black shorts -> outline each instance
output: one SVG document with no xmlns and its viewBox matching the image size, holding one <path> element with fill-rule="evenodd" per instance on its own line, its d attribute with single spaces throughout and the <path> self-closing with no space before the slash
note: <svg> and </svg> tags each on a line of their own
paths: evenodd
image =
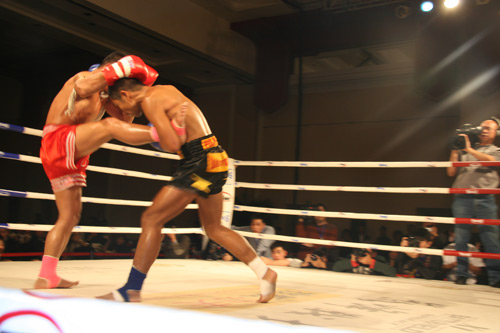
<svg viewBox="0 0 500 333">
<path fill-rule="evenodd" d="M 191 190 L 204 197 L 215 194 L 220 193 L 226 181 L 228 173 L 228 157 L 223 148 L 219 146 L 216 137 L 212 134 L 186 143 L 181 147 L 181 151 L 178 153 L 181 158 L 179 168 L 174 174 L 172 179 L 168 185 L 183 189 Z"/>
</svg>

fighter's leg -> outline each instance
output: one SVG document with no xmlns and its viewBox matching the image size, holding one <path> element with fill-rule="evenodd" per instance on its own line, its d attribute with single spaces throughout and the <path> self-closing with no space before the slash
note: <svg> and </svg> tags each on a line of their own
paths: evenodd
<svg viewBox="0 0 500 333">
<path fill-rule="evenodd" d="M 273 298 L 275 294 L 277 277 L 277 273 L 266 266 L 264 262 L 259 258 L 254 250 L 244 238 L 234 231 L 221 225 L 222 206 L 223 202 L 222 193 L 211 195 L 207 198 L 198 197 L 196 200 L 199 206 L 198 210 L 201 223 L 208 237 L 228 250 L 241 261 L 249 266 L 257 275 L 260 281 L 261 296 L 258 302 L 266 303 Z"/>
<path fill-rule="evenodd" d="M 100 121 L 82 124 L 76 127 L 76 151 L 75 158 L 78 159 L 95 151 L 103 144 L 113 139 L 115 139 L 133 145 L 140 145 L 152 142 L 153 140 L 150 133 L 150 127 L 145 125 L 131 124 L 112 117 L 108 117 Z"/>
<path fill-rule="evenodd" d="M 81 201 L 81 186 L 74 186 L 70 188 L 56 193 L 55 192 L 56 204 L 58 211 L 58 218 L 53 227 L 46 237 L 44 255 L 42 259 L 42 267 L 38 278 L 35 283 L 34 289 L 57 288 L 69 288 L 78 284 L 78 281 L 74 282 L 61 279 L 56 273 L 56 267 L 59 259 L 68 243 L 70 237 L 74 226 L 78 224 L 80 218 L 82 206 Z"/>
<path fill-rule="evenodd" d="M 170 186 L 165 186 L 155 197 L 152 204 L 141 216 L 141 223 L 142 231 L 138 243 L 134 257 L 132 269 L 127 282 L 123 287 L 114 292 L 98 297 L 103 299 L 138 302 L 142 299 L 140 293 L 143 282 L 150 268 L 158 256 L 160 250 L 162 238 L 161 230 L 165 223 L 181 213 L 185 208 L 189 204 L 193 201 L 196 196 L 194 192 L 183 190 Z"/>
</svg>

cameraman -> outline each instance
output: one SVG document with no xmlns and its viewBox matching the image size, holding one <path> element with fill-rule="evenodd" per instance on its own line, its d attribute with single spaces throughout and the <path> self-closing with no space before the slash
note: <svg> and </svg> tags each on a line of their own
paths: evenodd
<svg viewBox="0 0 500 333">
<path fill-rule="evenodd" d="M 493 145 L 499 125 L 498 120 L 494 117 L 481 123 L 481 131 L 478 137 L 479 142 L 472 147 L 468 136 L 463 134 L 465 141 L 465 148 L 451 151 L 450 161 L 500 161 L 500 148 Z M 498 207 L 494 195 L 488 194 L 455 194 L 452 209 L 454 217 L 461 218 L 490 219 L 498 219 Z M 499 184 L 498 167 L 469 166 L 465 167 L 447 167 L 447 176 L 456 177 L 452 188 L 497 188 Z M 478 225 L 480 237 L 486 252 L 493 253 L 500 253 L 499 226 L 483 225 Z M 454 224 L 456 251 L 467 251 L 471 233 L 472 224 Z M 486 259 L 485 261 L 490 285 L 494 287 L 500 288 L 500 260 Z M 464 257 L 457 257 L 457 284 L 465 284 L 468 277 L 468 259 Z"/>
<path fill-rule="evenodd" d="M 398 276 L 429 279 L 442 279 L 443 277 L 441 272 L 442 260 L 440 256 L 420 254 L 416 252 L 400 252 L 395 260 L 395 264 Z M 419 228 L 409 236 L 403 237 L 400 246 L 405 247 L 428 248 L 432 247 L 432 237 L 429 231 L 424 228 Z"/>
<path fill-rule="evenodd" d="M 334 264 L 332 270 L 336 272 L 349 272 L 361 274 L 390 276 L 392 277 L 396 276 L 396 269 L 387 264 L 385 258 L 377 254 L 377 252 L 370 249 L 355 249 L 351 255 L 351 259 L 341 258 Z"/>
</svg>

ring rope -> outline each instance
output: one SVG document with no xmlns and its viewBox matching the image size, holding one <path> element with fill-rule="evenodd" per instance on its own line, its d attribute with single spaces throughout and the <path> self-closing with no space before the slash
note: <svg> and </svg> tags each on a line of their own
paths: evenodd
<svg viewBox="0 0 500 333">
<path fill-rule="evenodd" d="M 84 203 L 104 204 L 119 205 L 137 206 L 148 207 L 153 203 L 150 201 L 139 201 L 133 200 L 113 199 L 90 197 L 82 197 L 81 200 Z M 33 192 L 19 191 L 15 191 L 3 189 L 0 189 L 0 196 L 13 197 L 18 197 L 32 199 L 38 199 L 55 200 L 55 195 L 53 194 Z M 199 205 L 195 204 L 188 204 L 185 209 L 197 209 Z"/>
<path fill-rule="evenodd" d="M 500 166 L 500 161 L 482 161 L 460 162 L 441 161 L 439 162 L 312 162 L 272 161 L 245 161 L 235 160 L 235 165 L 240 166 L 264 166 L 287 167 L 318 167 L 359 168 L 435 168 L 454 167 L 477 166 Z"/>
<path fill-rule="evenodd" d="M 274 208 L 256 207 L 251 206 L 235 205 L 234 208 L 235 211 L 241 211 L 287 215 L 316 216 L 320 216 L 336 218 L 358 219 L 381 220 L 408 222 L 430 222 L 446 224 L 471 224 L 494 225 L 500 225 L 500 219 L 481 219 L 461 218 L 426 216 L 403 215 L 379 214 L 354 213 L 346 212 L 327 212 L 307 210 L 278 209 Z"/>
<path fill-rule="evenodd" d="M 234 206 L 235 211 L 248 211 L 290 215 L 325 216 L 330 217 L 404 221 L 445 223 L 499 225 L 500 220 L 494 220 L 436 217 L 427 217 L 404 215 L 387 215 L 332 212 L 302 211 L 287 210 L 245 206 Z M 247 162 L 234 160 L 234 165 L 249 166 L 281 166 L 304 167 L 341 167 L 364 168 L 389 168 L 470 166 L 500 166 L 500 162 L 287 162 L 283 161 L 275 162 L 268 161 L 260 162 Z M 244 236 L 298 242 L 304 242 L 323 245 L 351 247 L 365 247 L 383 250 L 396 250 L 400 252 L 414 252 L 435 255 L 448 255 L 472 257 L 500 259 L 499 254 L 416 248 L 358 243 L 303 238 L 274 235 L 266 235 L 237 231 Z M 478 194 L 480 190 L 476 189 L 416 188 L 382 188 L 319 186 L 299 186 L 291 185 L 242 183 L 238 185 L 233 187 L 260 186 L 264 188 L 285 189 L 342 191 L 367 191 L 384 192 L 405 190 L 414 192 L 392 192 L 396 193 L 444 193 L 471 193 Z M 102 148 L 158 157 L 174 159 L 180 159 L 177 155 L 163 153 L 111 144 L 103 144 Z M 82 202 L 97 203 L 103 203 L 135 206 L 149 206 L 152 202 L 82 197 Z M 4 190 L 0 189 L 0 195 L 54 200 L 55 196 L 50 194 Z M 20 126 L 0 123 L 0 129 L 5 129 L 31 135 L 42 136 L 43 131 Z M 177 230 L 173 233 L 203 233 L 202 228 L 194 228 L 172 229 L 164 228 L 168 233 Z M 99 228 L 118 230 L 116 232 L 134 233 L 141 228 L 90 227 Z M 10 158 L 17 155 L 16 159 L 36 163 L 40 163 L 38 158 L 23 155 L 11 154 Z M 123 174 L 124 170 L 101 167 L 95 167 L 93 171 Z M 191 204 L 185 208 L 192 209 L 197 208 L 197 204 Z M 8 158 L 9 153 L 1 152 L 0 157 Z M 44 225 L 47 231 L 51 229 L 52 225 Z M 77 226 L 77 230 L 84 230 L 85 226 Z M 144 178 L 143 174 L 136 177 Z M 23 225 L 24 228 L 31 225 Z"/>
<path fill-rule="evenodd" d="M 355 213 L 343 212 L 326 212 L 306 210 L 279 209 L 238 205 L 234 205 L 234 211 L 243 211 L 276 214 L 302 216 L 320 216 L 338 218 L 358 219 L 381 220 L 409 222 L 430 222 L 446 224 L 470 224 L 493 225 L 500 225 L 500 220 L 496 219 L 482 219 L 460 218 L 425 216 L 378 214 Z M 145 207 L 151 205 L 151 201 L 142 201 L 86 197 L 82 197 L 82 202 L 88 203 L 120 205 L 141 206 Z M 0 189 L 0 196 L 17 197 L 36 199 L 42 199 L 55 200 L 54 194 L 20 191 L 16 191 Z M 190 209 L 198 209 L 198 204 L 190 204 L 185 208 Z"/>
<path fill-rule="evenodd" d="M 371 187 L 349 186 L 330 186 L 308 185 L 269 184 L 242 182 L 236 182 L 234 187 L 243 188 L 264 189 L 287 190 L 328 191 L 351 192 L 365 192 L 388 193 L 407 193 L 430 194 L 500 194 L 500 189 L 488 189 L 466 188 L 448 188 L 426 187 Z"/>
<path fill-rule="evenodd" d="M 175 160 L 180 160 L 179 156 L 176 154 L 160 152 L 132 147 L 114 144 L 106 143 L 102 145 L 101 144 L 101 148 L 118 151 L 150 156 L 163 158 Z M 26 127 L 0 122 L 0 129 L 12 131 L 30 135 L 42 137 L 44 131 Z"/>
<path fill-rule="evenodd" d="M 445 255 L 466 257 L 470 257 L 492 259 L 500 259 L 500 254 L 478 252 L 474 252 L 421 248 L 406 247 L 387 245 L 348 242 L 316 239 L 312 238 L 294 237 L 280 235 L 260 234 L 249 232 L 233 230 L 245 237 L 249 237 L 263 239 L 270 239 L 279 241 L 283 241 L 295 243 L 308 243 L 320 245 L 345 247 L 356 248 L 368 248 L 374 250 L 403 252 L 408 253 L 416 253 L 441 256 Z M 135 227 L 107 227 L 85 226 L 75 226 L 72 232 L 79 232 L 114 233 L 125 233 L 136 234 L 141 232 L 141 228 Z M 1 223 L 0 228 L 6 228 L 14 230 L 50 231 L 53 226 L 49 225 L 21 224 L 13 223 Z M 175 234 L 205 234 L 202 228 L 162 228 L 162 234 L 174 233 Z"/>
<path fill-rule="evenodd" d="M 118 175 L 133 177 L 150 179 L 154 179 L 168 181 L 172 179 L 172 177 L 168 176 L 154 174 L 129 170 L 89 165 L 86 170 L 97 172 Z M 36 163 L 41 164 L 41 158 L 32 156 L 11 153 L 0 151 L 0 158 L 23 161 L 32 163 Z"/>
</svg>

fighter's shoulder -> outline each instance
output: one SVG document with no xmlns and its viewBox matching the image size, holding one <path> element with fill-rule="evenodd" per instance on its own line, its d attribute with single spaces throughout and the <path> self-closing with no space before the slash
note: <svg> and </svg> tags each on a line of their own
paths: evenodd
<svg viewBox="0 0 500 333">
<path fill-rule="evenodd" d="M 82 79 L 86 77 L 91 73 L 87 71 L 81 71 L 83 72 L 79 72 L 74 75 L 66 81 L 66 84 L 71 83 L 73 83 L 74 84 L 77 80 Z"/>
</svg>

